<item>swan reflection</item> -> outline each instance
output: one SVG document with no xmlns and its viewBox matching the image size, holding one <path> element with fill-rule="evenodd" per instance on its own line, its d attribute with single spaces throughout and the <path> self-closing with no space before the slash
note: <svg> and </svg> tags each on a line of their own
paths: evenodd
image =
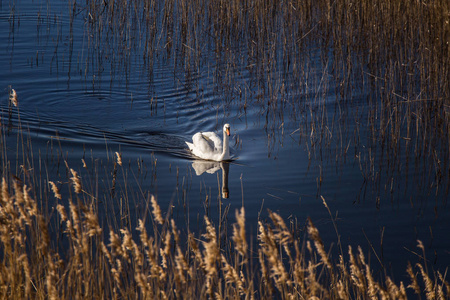
<svg viewBox="0 0 450 300">
<path fill-rule="evenodd" d="M 210 174 L 214 174 L 216 172 L 221 169 L 222 171 L 222 198 L 226 198 L 225 199 L 229 198 L 228 179 L 229 167 L 229 163 L 227 162 L 221 162 L 203 161 L 199 161 L 197 160 L 192 163 L 193 170 L 194 169 L 197 176 L 199 176 L 206 172 L 206 173 Z"/>
</svg>

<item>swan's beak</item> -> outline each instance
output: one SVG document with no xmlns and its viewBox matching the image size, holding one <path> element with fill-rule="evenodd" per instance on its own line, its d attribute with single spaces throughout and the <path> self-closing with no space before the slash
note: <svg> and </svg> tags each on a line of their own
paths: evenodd
<svg viewBox="0 0 450 300">
<path fill-rule="evenodd" d="M 226 128 L 226 132 L 229 137 L 230 135 L 230 129 L 228 128 Z"/>
</svg>

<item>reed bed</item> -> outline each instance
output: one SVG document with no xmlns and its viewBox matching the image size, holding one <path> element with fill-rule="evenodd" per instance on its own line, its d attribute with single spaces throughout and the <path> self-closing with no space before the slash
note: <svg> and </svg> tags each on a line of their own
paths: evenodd
<svg viewBox="0 0 450 300">
<path fill-rule="evenodd" d="M 231 117 L 228 108 L 236 107 L 236 119 L 248 114 L 259 119 L 267 132 L 268 155 L 275 158 L 286 137 L 295 139 L 306 148 L 311 159 L 334 160 L 338 163 L 353 159 L 360 165 L 365 184 L 377 194 L 374 198 L 389 198 L 392 186 L 408 186 L 405 190 L 395 189 L 394 194 L 402 195 L 408 187 L 418 186 L 423 195 L 432 194 L 445 201 L 450 191 L 450 81 L 450 7 L 448 1 L 414 1 L 406 3 L 396 0 L 357 1 L 345 0 L 294 1 L 236 0 L 105 1 L 95 0 L 80 2 L 71 0 L 66 3 L 69 12 L 68 55 L 59 55 L 68 60 L 69 73 L 78 74 L 94 89 L 99 88 L 105 75 L 113 82 L 122 79 L 127 85 L 136 73 L 147 81 L 152 116 L 165 100 L 157 102 L 153 84 L 155 64 L 171 66 L 173 79 L 186 89 L 197 93 L 197 100 L 207 107 L 223 112 L 225 117 Z M 56 27 L 55 56 L 59 54 L 64 28 L 48 13 L 38 12 L 48 17 L 39 21 L 38 34 L 46 34 L 39 29 Z M 16 30 L 21 16 L 11 4 L 11 31 Z M 203 92 L 213 90 L 217 99 L 205 103 Z M 406 174 L 407 185 L 400 183 L 401 174 Z"/>
<path fill-rule="evenodd" d="M 407 178 L 408 186 L 420 185 L 420 191 L 445 199 L 450 191 L 450 121 L 450 7 L 447 1 L 414 1 L 406 3 L 397 0 L 357 1 L 346 0 L 332 1 L 229 1 L 181 0 L 159 1 L 90 1 L 83 3 L 69 1 L 72 22 L 81 16 L 87 21 L 84 37 L 84 52 L 79 58 L 78 70 L 95 85 L 109 63 L 111 72 L 128 79 L 136 60 L 145 62 L 138 69 L 149 81 L 149 98 L 155 98 L 151 87 L 154 63 L 173 65 L 173 77 L 176 82 L 183 82 L 185 89 L 197 91 L 198 102 L 203 102 L 203 93 L 211 85 L 218 96 L 217 103 L 203 103 L 208 107 L 216 107 L 218 112 L 231 106 L 239 108 L 236 118 L 250 113 L 258 116 L 267 132 L 268 156 L 276 157 L 278 148 L 283 146 L 285 137 L 290 136 L 306 147 L 311 158 L 341 162 L 353 157 L 360 165 L 365 184 L 379 194 L 373 198 L 385 198 L 392 194 L 388 186 L 398 186 L 400 174 L 421 174 L 421 177 Z"/>
<path fill-rule="evenodd" d="M 375 275 L 359 246 L 356 251 L 350 246 L 335 259 L 331 256 L 327 247 L 322 241 L 318 230 L 310 219 L 306 221 L 304 235 L 300 237 L 294 235 L 280 215 L 269 211 L 269 222 L 258 221 L 257 247 L 252 247 L 247 233 L 244 207 L 236 211 L 232 235 L 224 243 L 219 241 L 217 228 L 206 215 L 203 221 L 203 233 L 182 235 L 170 215 L 164 215 L 155 197 L 151 198 L 152 214 L 138 221 L 138 226 L 130 231 L 127 227 L 117 229 L 100 227 L 95 208 L 79 195 L 79 186 L 85 192 L 82 178 L 73 174 L 72 180 L 59 187 L 49 181 L 57 202 L 55 215 L 49 216 L 38 208 L 39 199 L 33 199 L 29 193 L 30 187 L 20 180 L 2 177 L 0 204 L 0 279 L 0 296 L 5 299 L 31 298 L 36 299 L 108 298 L 215 299 L 307 299 L 404 299 L 415 294 L 421 295 L 428 299 L 447 299 L 450 295 L 450 286 L 445 273 L 428 270 L 423 244 L 418 240 L 418 249 L 423 252 L 423 260 L 406 266 L 406 281 L 395 282 L 387 275 Z M 61 204 L 59 188 L 71 188 L 74 193 L 66 205 Z M 57 234 L 49 234 L 55 221 L 60 224 Z"/>
</svg>

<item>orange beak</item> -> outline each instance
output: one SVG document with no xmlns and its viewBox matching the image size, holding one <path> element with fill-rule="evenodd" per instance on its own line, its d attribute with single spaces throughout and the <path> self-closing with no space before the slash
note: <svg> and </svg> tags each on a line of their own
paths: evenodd
<svg viewBox="0 0 450 300">
<path fill-rule="evenodd" d="M 230 136 L 230 130 L 228 127 L 226 130 L 227 135 Z"/>
</svg>

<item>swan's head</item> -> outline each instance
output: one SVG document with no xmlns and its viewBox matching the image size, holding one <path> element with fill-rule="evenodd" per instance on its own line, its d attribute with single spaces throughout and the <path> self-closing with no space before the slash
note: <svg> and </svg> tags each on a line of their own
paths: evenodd
<svg viewBox="0 0 450 300">
<path fill-rule="evenodd" d="M 223 128 L 223 130 L 229 137 L 230 135 L 230 126 L 229 124 L 225 124 Z"/>
</svg>

